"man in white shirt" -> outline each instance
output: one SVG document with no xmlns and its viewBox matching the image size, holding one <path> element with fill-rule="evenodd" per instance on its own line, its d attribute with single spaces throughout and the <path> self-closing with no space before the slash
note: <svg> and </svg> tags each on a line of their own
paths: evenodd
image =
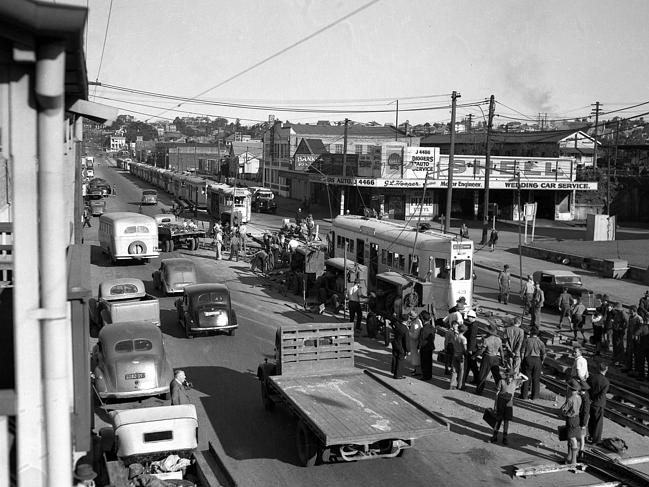
<svg viewBox="0 0 649 487">
<path fill-rule="evenodd" d="M 571 377 L 579 380 L 580 381 L 585 381 L 589 376 L 587 359 L 583 356 L 580 348 L 575 348 L 573 353 L 574 361 L 571 371 Z"/>
<path fill-rule="evenodd" d="M 349 289 L 348 294 L 349 305 L 350 319 L 351 322 L 355 322 L 355 330 L 361 330 L 362 315 L 362 311 L 360 301 L 362 297 L 360 284 L 360 280 L 357 278 L 354 283 Z"/>
</svg>

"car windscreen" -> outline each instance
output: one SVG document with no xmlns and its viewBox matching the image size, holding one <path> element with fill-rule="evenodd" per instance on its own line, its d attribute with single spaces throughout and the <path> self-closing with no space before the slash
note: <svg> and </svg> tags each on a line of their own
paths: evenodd
<svg viewBox="0 0 649 487">
<path fill-rule="evenodd" d="M 227 306 L 228 299 L 228 295 L 224 293 L 220 292 L 208 292 L 197 295 L 194 300 L 194 305 L 196 308 L 211 307 L 223 307 Z"/>
<path fill-rule="evenodd" d="M 124 233 L 127 234 L 145 233 L 149 233 L 149 228 L 145 226 L 141 225 L 136 225 L 138 226 L 129 226 L 124 229 Z"/>
<path fill-rule="evenodd" d="M 157 191 L 153 190 L 145 190 L 144 192 L 143 190 L 143 195 L 157 195 Z"/>
<path fill-rule="evenodd" d="M 555 280 L 557 284 L 576 284 L 581 285 L 581 278 L 578 276 L 556 276 Z"/>
<path fill-rule="evenodd" d="M 133 340 L 125 340 L 117 342 L 114 347 L 115 352 L 120 353 L 130 353 L 136 351 L 149 351 L 153 349 L 153 345 L 151 341 L 146 339 L 135 339 Z"/>
</svg>

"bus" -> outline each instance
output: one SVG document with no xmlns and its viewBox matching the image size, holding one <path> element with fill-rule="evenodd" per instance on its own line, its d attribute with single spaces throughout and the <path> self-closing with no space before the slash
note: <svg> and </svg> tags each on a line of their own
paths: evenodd
<svg viewBox="0 0 649 487">
<path fill-rule="evenodd" d="M 389 284 L 398 285 L 406 289 L 420 288 L 420 293 L 429 294 L 435 316 L 443 318 L 460 297 L 465 297 L 467 306 L 471 307 L 473 290 L 473 241 L 434 231 L 419 231 L 401 222 L 381 220 L 353 215 L 344 215 L 335 217 L 329 237 L 330 254 L 335 257 L 343 257 L 368 267 L 368 291 L 376 291 Z M 421 303 L 427 299 L 423 296 L 413 296 L 414 301 Z"/>
<path fill-rule="evenodd" d="M 138 213 L 126 212 L 104 213 L 100 218 L 98 234 L 99 242 L 103 252 L 108 255 L 111 263 L 121 260 L 135 259 L 139 260 L 155 258 L 159 257 L 158 240 L 158 227 L 155 219 Z"/>
<path fill-rule="evenodd" d="M 240 214 L 240 219 L 239 223 L 249 223 L 251 216 L 251 205 L 252 199 L 251 192 L 246 188 L 235 188 L 226 184 L 214 183 L 207 187 L 207 208 L 210 215 L 214 218 L 220 221 L 222 220 L 222 214 L 226 213 L 232 216 L 238 213 Z M 233 194 L 234 196 L 234 207 L 233 204 Z"/>
</svg>

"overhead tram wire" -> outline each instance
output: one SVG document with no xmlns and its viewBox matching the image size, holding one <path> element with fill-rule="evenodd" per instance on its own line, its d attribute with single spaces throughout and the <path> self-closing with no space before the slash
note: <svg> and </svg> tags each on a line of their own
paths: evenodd
<svg viewBox="0 0 649 487">
<path fill-rule="evenodd" d="M 107 41 L 111 17 L 112 12 L 113 0 L 110 1 L 110 2 L 108 15 L 104 37 L 98 69 L 96 79 L 95 81 L 98 82 L 102 66 L 105 49 Z M 93 98 L 96 92 L 96 84 L 93 93 Z"/>
<path fill-rule="evenodd" d="M 332 22 L 317 30 L 311 34 L 278 51 L 247 68 L 237 73 L 209 88 L 199 93 L 191 99 L 197 98 L 224 85 L 233 80 L 251 71 L 275 58 L 313 38 L 368 8 L 378 2 L 380 0 L 371 0 L 371 1 L 363 5 L 355 10 Z M 184 104 L 183 102 L 175 107 L 178 108 Z"/>
</svg>

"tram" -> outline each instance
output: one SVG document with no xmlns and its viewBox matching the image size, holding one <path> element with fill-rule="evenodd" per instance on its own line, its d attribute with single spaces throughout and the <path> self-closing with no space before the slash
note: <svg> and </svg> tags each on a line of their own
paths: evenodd
<svg viewBox="0 0 649 487">
<path fill-rule="evenodd" d="M 432 306 L 436 316 L 444 316 L 460 297 L 464 297 L 468 306 L 472 305 L 473 283 L 473 240 L 461 240 L 456 236 L 433 231 L 419 231 L 401 222 L 388 221 L 352 215 L 344 215 L 335 217 L 329 237 L 330 254 L 335 257 L 344 257 L 368 268 L 367 287 L 369 292 L 379 290 L 387 281 L 400 282 L 402 287 L 415 288 L 415 284 L 423 283 L 424 293 L 431 293 Z M 427 299 L 423 296 L 413 296 L 415 303 Z"/>
<path fill-rule="evenodd" d="M 240 223 L 249 223 L 251 216 L 252 193 L 246 188 L 235 188 L 225 184 L 215 183 L 207 187 L 207 205 L 208 213 L 217 220 L 221 220 L 223 212 L 236 212 L 240 213 Z M 233 203 L 233 196 L 234 198 L 234 206 Z"/>
</svg>

